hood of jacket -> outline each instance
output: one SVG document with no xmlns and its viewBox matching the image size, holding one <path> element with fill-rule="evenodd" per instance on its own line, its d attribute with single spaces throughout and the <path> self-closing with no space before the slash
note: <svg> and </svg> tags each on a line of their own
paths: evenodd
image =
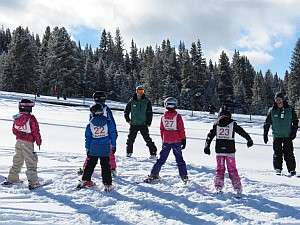
<svg viewBox="0 0 300 225">
<path fill-rule="evenodd" d="M 31 114 L 22 112 L 23 113 L 20 113 L 14 116 L 13 119 L 14 117 L 14 122 L 17 126 L 21 126 L 25 125 L 30 118 L 31 118 Z"/>
<path fill-rule="evenodd" d="M 174 117 L 177 113 L 177 111 L 175 110 L 168 110 L 164 112 L 164 116 L 166 119 L 170 119 L 174 118 Z"/>
<path fill-rule="evenodd" d="M 222 117 L 220 118 L 216 121 L 216 123 L 217 125 L 223 127 L 223 126 L 227 126 L 229 124 L 234 121 L 234 120 L 228 117 Z"/>
</svg>

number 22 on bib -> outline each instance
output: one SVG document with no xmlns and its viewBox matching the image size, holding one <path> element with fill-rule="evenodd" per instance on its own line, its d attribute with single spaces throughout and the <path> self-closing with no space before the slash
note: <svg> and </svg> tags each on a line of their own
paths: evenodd
<svg viewBox="0 0 300 225">
<path fill-rule="evenodd" d="M 108 127 L 106 123 L 104 126 L 96 126 L 91 123 L 90 124 L 90 128 L 94 139 L 95 138 L 100 138 L 107 137 L 108 135 Z"/>
</svg>

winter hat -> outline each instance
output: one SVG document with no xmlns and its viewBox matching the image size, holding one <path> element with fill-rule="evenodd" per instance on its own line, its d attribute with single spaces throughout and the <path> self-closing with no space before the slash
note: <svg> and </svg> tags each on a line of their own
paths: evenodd
<svg viewBox="0 0 300 225">
<path fill-rule="evenodd" d="M 143 94 L 144 94 L 145 89 L 143 84 L 139 84 L 141 85 L 137 85 L 136 88 L 136 93 Z"/>
<path fill-rule="evenodd" d="M 166 109 L 171 110 L 176 109 L 177 105 L 177 101 L 176 98 L 172 97 L 169 97 L 164 100 L 164 105 Z"/>
<path fill-rule="evenodd" d="M 98 103 L 93 104 L 90 108 L 90 112 L 94 115 L 102 115 L 103 113 L 103 105 Z"/>
<path fill-rule="evenodd" d="M 227 108 L 226 106 L 222 106 L 219 111 L 218 116 L 219 118 L 224 117 L 232 118 L 231 117 L 231 113 Z"/>
<path fill-rule="evenodd" d="M 21 99 L 18 106 L 19 107 L 19 111 L 22 112 L 27 112 L 31 113 L 32 111 L 32 106 L 33 108 L 35 104 L 32 100 L 26 99 Z"/>
<path fill-rule="evenodd" d="M 281 92 L 277 92 L 275 95 L 274 100 L 278 99 L 276 98 L 281 98 L 282 100 L 286 99 L 284 98 L 284 94 Z"/>
<path fill-rule="evenodd" d="M 94 92 L 93 96 L 93 100 L 97 103 L 103 103 L 101 104 L 105 103 L 106 99 L 106 96 L 104 91 L 97 91 L 95 92 Z"/>
</svg>

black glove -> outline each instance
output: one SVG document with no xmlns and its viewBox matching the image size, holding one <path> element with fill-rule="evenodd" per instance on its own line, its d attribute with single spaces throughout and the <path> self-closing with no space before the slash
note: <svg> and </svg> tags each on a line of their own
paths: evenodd
<svg viewBox="0 0 300 225">
<path fill-rule="evenodd" d="M 290 139 L 293 140 L 296 138 L 297 132 L 296 134 L 297 130 L 296 132 L 294 131 L 293 130 L 290 136 Z"/>
<path fill-rule="evenodd" d="M 292 133 L 290 137 L 293 141 L 296 137 L 298 135 L 294 133 L 293 133 Z"/>
<path fill-rule="evenodd" d="M 210 155 L 211 151 L 210 153 L 210 147 L 208 146 L 207 145 L 204 149 L 204 153 Z"/>
<path fill-rule="evenodd" d="M 184 148 L 185 150 L 186 144 L 186 139 L 182 139 L 181 146 L 182 151 Z"/>
<path fill-rule="evenodd" d="M 263 139 L 264 137 L 264 143 L 267 144 L 268 140 L 268 135 L 264 133 Z"/>
<path fill-rule="evenodd" d="M 116 146 L 112 146 L 112 151 L 114 155 L 116 151 Z"/>
<path fill-rule="evenodd" d="M 251 139 L 247 141 L 247 146 L 248 148 L 252 146 L 253 146 L 253 140 Z"/>
</svg>

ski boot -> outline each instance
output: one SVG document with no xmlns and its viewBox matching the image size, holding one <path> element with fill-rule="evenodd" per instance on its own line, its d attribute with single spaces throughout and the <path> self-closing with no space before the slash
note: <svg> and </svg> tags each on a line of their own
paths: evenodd
<svg viewBox="0 0 300 225">
<path fill-rule="evenodd" d="M 223 193 L 222 188 L 223 190 L 223 187 L 217 186 L 215 186 L 215 190 L 216 194 L 222 194 Z"/>
<path fill-rule="evenodd" d="M 79 181 L 79 183 L 76 188 L 79 189 L 85 188 L 89 188 L 96 185 L 95 184 L 93 181 Z"/>
<path fill-rule="evenodd" d="M 156 160 L 157 158 L 158 157 L 154 154 L 152 155 L 150 155 L 149 159 L 152 160 Z"/>
<path fill-rule="evenodd" d="M 275 174 L 279 176 L 281 176 L 282 175 L 281 170 L 282 169 L 275 169 Z"/>
<path fill-rule="evenodd" d="M 125 155 L 129 158 L 132 157 L 132 153 L 127 153 L 127 155 Z"/>
<path fill-rule="evenodd" d="M 113 189 L 113 185 L 104 185 L 104 191 L 107 192 L 111 192 Z"/>
<path fill-rule="evenodd" d="M 181 178 L 185 185 L 186 184 L 187 184 L 189 180 L 189 179 L 187 175 L 183 175 L 185 176 L 181 176 Z"/>
<path fill-rule="evenodd" d="M 40 183 L 37 181 L 33 182 L 29 181 L 28 185 L 28 189 L 31 190 L 35 189 L 39 187 L 40 187 Z"/>
<path fill-rule="evenodd" d="M 293 177 L 291 176 L 296 176 L 296 171 L 290 171 L 289 174 L 289 176 Z"/>
<path fill-rule="evenodd" d="M 150 183 L 150 184 L 158 182 L 160 178 L 158 175 L 148 175 L 148 177 L 143 181 L 146 183 Z"/>
<path fill-rule="evenodd" d="M 81 168 L 79 168 L 77 172 L 77 173 L 79 176 L 83 174 L 83 169 Z"/>
<path fill-rule="evenodd" d="M 13 182 L 6 179 L 6 181 L 2 182 L 1 185 L 4 186 L 11 186 L 17 184 L 21 184 L 24 182 L 20 180 Z"/>
<path fill-rule="evenodd" d="M 111 169 L 111 173 L 112 177 L 116 177 L 117 175 L 117 173 L 116 169 Z"/>
</svg>

